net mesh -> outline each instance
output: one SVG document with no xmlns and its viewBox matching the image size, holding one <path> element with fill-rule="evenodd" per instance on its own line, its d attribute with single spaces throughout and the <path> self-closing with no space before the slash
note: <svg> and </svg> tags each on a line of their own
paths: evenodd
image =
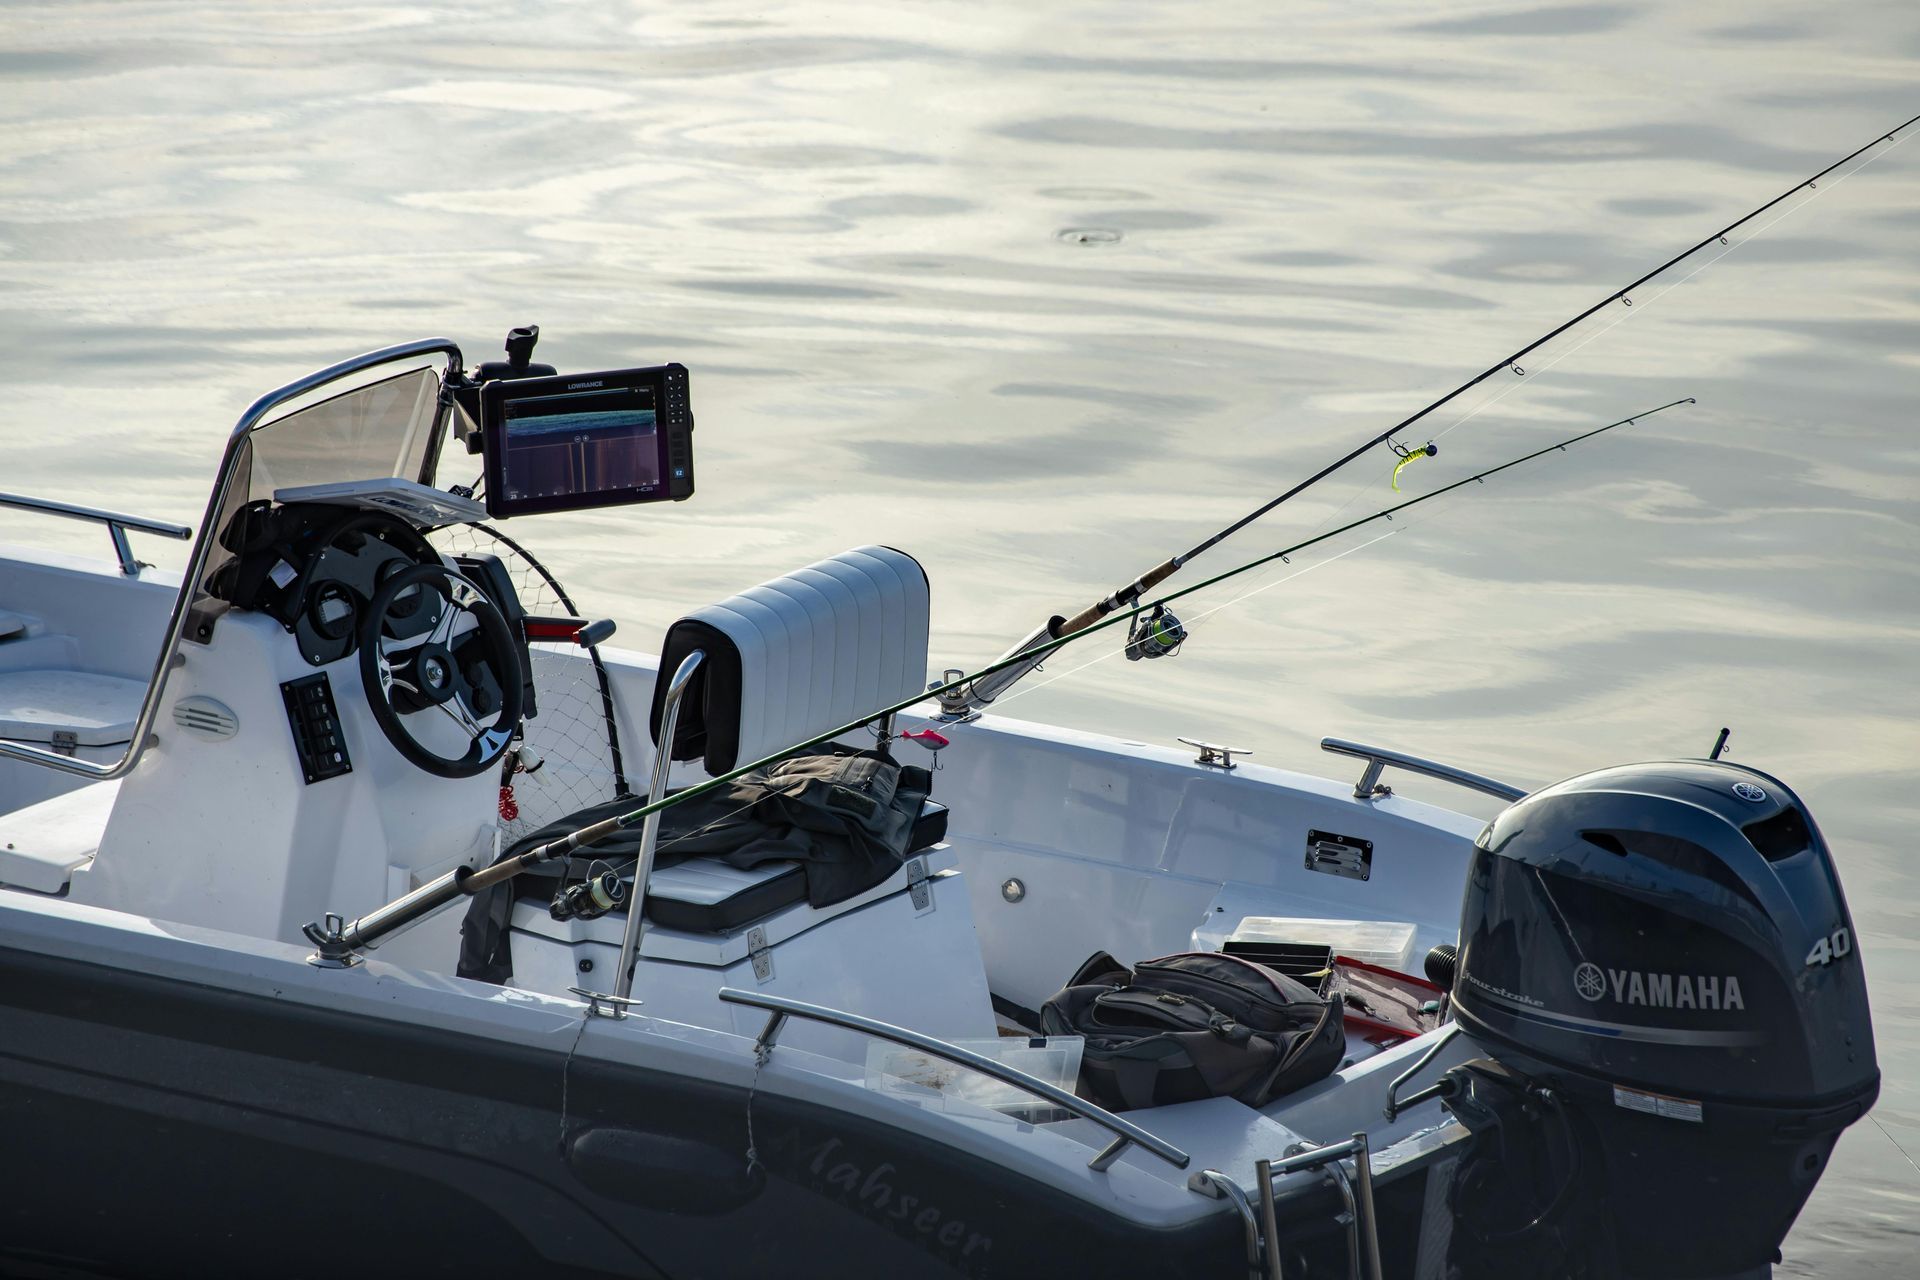
<svg viewBox="0 0 1920 1280">
<path fill-rule="evenodd" d="M 500 812 L 501 846 L 506 848 L 526 834 L 562 816 L 629 793 L 605 676 L 596 651 L 568 643 L 535 642 L 528 645 L 538 715 L 523 722 L 522 759 L 533 768 L 503 779 Z M 432 541 L 449 556 L 489 554 L 499 557 L 510 575 L 522 608 L 536 616 L 581 616 L 561 584 L 540 562 L 505 535 L 485 524 L 454 525 L 434 532 Z"/>
</svg>

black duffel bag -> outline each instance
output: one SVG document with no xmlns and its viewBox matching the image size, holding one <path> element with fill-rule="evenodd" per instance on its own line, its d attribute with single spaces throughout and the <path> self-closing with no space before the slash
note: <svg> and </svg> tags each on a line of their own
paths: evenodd
<svg viewBox="0 0 1920 1280">
<path fill-rule="evenodd" d="M 1341 1062 L 1345 1046 L 1341 999 L 1320 997 L 1298 981 L 1254 963 L 1222 953 L 1182 953 L 1142 962 L 1131 971 L 1103 951 L 1091 958 L 1041 1010 L 1041 1028 L 1047 1035 L 1079 1035 L 1085 1040 L 1080 1079 L 1082 1094 L 1110 1109 L 1121 1110 L 1228 1096 L 1255 1108 L 1331 1073 Z"/>
</svg>

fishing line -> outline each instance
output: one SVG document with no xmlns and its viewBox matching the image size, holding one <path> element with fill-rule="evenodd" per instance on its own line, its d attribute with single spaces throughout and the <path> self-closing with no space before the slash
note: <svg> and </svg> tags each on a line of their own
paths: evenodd
<svg viewBox="0 0 1920 1280">
<path fill-rule="evenodd" d="M 1553 355 L 1551 359 L 1509 382 L 1462 413 L 1430 438 L 1430 443 L 1438 443 L 1460 427 L 1526 385 L 1534 383 L 1572 355 L 1658 303 L 1673 291 L 1689 283 L 1704 271 L 1720 262 L 1727 256 L 1759 239 L 1776 226 L 1906 143 L 1913 135 L 1900 132 L 1920 119 L 1916 117 L 1789 191 L 1770 203 L 1776 203 L 1805 188 L 1809 193 L 1806 198 L 1790 205 L 1743 237 L 1722 247 L 1679 279 L 1661 288 L 1649 298 L 1635 304 L 1630 297 L 1632 286 L 1565 326 L 1561 332 L 1573 332 L 1588 318 L 1616 300 L 1624 303 L 1618 315 Z M 1362 498 L 1378 489 L 1380 481 L 1376 478 L 1355 487 L 1344 501 L 1311 529 L 1317 533 L 1335 522 Z M 1818 180 L 1864 153 L 1865 158 L 1829 183 L 1827 188 L 1817 187 Z M 1672 266 L 1711 244 L 1715 237 L 1725 242 L 1727 232 L 1722 232 L 1666 265 Z M 1264 587 L 1255 587 L 1238 598 L 1245 599 Z M 1551 336 L 1527 350 L 1536 350 L 1551 340 Z M 1407 464 L 1404 454 L 1394 474 Z M 1512 361 L 1494 368 L 1519 367 Z M 1890 145 L 1877 150 L 1878 144 L 1893 139 Z M 1642 280 L 1659 275 L 1658 270 Z M 1764 212 L 1768 205 L 1755 212 Z"/>
<path fill-rule="evenodd" d="M 1878 1118 L 1869 1113 L 1869 1117 L 1907 1162 L 1915 1169 L 1916 1173 L 1920 1173 L 1920 1166 L 1891 1133 Z"/>
<path fill-rule="evenodd" d="M 1622 296 L 1627 303 L 1616 317 L 1559 353 L 1535 371 L 1519 378 L 1463 414 L 1433 437 L 1436 442 L 1519 388 L 1524 383 L 1545 374 L 1587 345 L 1641 314 L 1724 258 L 1764 236 L 1768 231 L 1901 146 L 1913 135 L 1909 134 L 1899 138 L 1883 150 L 1874 151 L 1863 161 L 1834 180 L 1824 189 L 1813 186 L 1806 199 L 1791 205 L 1746 236 L 1714 253 L 1683 277 L 1663 287 L 1649 299 L 1635 305 Z"/>
<path fill-rule="evenodd" d="M 1639 315 L 1729 255 L 1763 237 L 1767 232 L 1905 144 L 1913 135 L 1904 133 L 1885 148 L 1869 151 L 1865 159 L 1830 182 L 1827 188 L 1817 187 L 1818 176 L 1801 185 L 1810 189 L 1805 199 L 1791 205 L 1738 240 L 1725 245 L 1686 274 L 1643 301 L 1633 302 L 1625 290 L 1618 297 L 1625 304 L 1615 318 L 1596 328 L 1537 367 L 1529 366 L 1526 375 L 1515 379 L 1458 416 L 1431 438 L 1436 443 L 1525 385 L 1531 384 L 1592 342 Z M 1357 489 L 1321 527 L 1335 519 L 1379 482 L 1374 481 Z M 1896 129 L 1878 141 L 1885 141 L 1901 131 Z"/>
</svg>

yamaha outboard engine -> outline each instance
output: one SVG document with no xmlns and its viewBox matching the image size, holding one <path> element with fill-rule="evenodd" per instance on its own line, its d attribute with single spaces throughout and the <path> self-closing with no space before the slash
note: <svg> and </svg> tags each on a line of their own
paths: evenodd
<svg viewBox="0 0 1920 1280">
<path fill-rule="evenodd" d="M 1841 1130 L 1870 1108 L 1879 1085 L 1865 986 L 1847 909 L 1829 851 L 1799 798 L 1773 777 L 1725 762 L 1695 761 L 1624 766 L 1583 775 L 1532 794 L 1500 814 L 1476 843 L 1464 905 L 1454 1002 L 1456 1020 L 1499 1060 L 1456 1070 L 1451 1108 L 1479 1136 L 1496 1133 L 1501 1158 L 1458 1184 L 1456 1255 L 1466 1273 L 1516 1274 L 1528 1230 L 1557 1236 L 1529 1256 L 1556 1273 L 1678 1278 L 1763 1274 L 1821 1172 Z M 1538 1169 L 1523 1176 L 1513 1157 L 1521 1145 Z"/>
</svg>

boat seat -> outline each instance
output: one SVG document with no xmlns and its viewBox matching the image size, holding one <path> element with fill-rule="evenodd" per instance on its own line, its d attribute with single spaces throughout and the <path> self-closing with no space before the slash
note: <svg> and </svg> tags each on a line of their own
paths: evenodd
<svg viewBox="0 0 1920 1280">
<path fill-rule="evenodd" d="M 79 747 L 113 746 L 128 742 L 148 687 L 145 682 L 112 675 L 73 670 L 44 668 L 0 672 L 0 738 L 36 744 L 62 743 Z"/>
<path fill-rule="evenodd" d="M 97 851 L 121 783 L 118 779 L 87 785 L 0 816 L 0 884 L 54 895 L 66 891 L 74 870 L 89 861 Z"/>
<path fill-rule="evenodd" d="M 660 926 L 695 933 L 728 933 L 807 899 L 807 885 L 804 864 L 780 858 L 742 869 L 710 855 L 655 867 L 650 877 L 646 919 Z M 928 799 L 911 831 L 907 857 L 928 850 L 946 838 L 948 807 Z M 520 899 L 550 900 L 561 867 L 553 863 L 517 878 Z"/>
<path fill-rule="evenodd" d="M 916 853 L 883 882 L 840 902 L 816 909 L 807 903 L 803 878 L 797 863 L 771 862 L 743 872 L 711 859 L 696 859 L 653 873 L 656 881 L 675 872 L 686 873 L 668 881 L 673 900 L 649 893 L 648 921 L 640 952 L 646 959 L 721 968 L 746 960 L 756 933 L 771 947 L 809 933 L 826 923 L 857 914 L 870 905 L 908 892 L 917 877 L 944 879 L 955 876 L 956 856 L 952 846 L 942 841 Z M 514 905 L 509 928 L 515 936 L 514 980 L 523 979 L 521 940 L 529 935 L 571 945 L 587 943 L 618 948 L 626 931 L 626 912 L 617 910 L 591 919 L 553 920 L 542 902 L 521 898 Z M 721 889 L 729 872 L 736 891 L 703 904 L 693 899 Z M 787 890 L 784 904 L 768 906 L 783 890 L 767 886 L 799 884 L 799 892 Z M 656 912 L 669 900 L 679 908 L 667 913 L 676 923 L 665 923 Z M 711 927 L 724 917 L 737 921 L 729 928 Z M 693 921 L 704 927 L 686 927 L 679 921 Z M 749 915 L 749 907 L 768 909 Z"/>
<path fill-rule="evenodd" d="M 696 649 L 706 655 L 686 691 L 669 755 L 676 760 L 701 759 L 712 776 L 788 750 L 800 743 L 925 692 L 930 608 L 929 581 L 919 563 L 901 550 L 867 545 L 815 563 L 683 616 L 668 629 L 650 711 L 650 733 L 658 745 L 668 677 Z"/>
</svg>

